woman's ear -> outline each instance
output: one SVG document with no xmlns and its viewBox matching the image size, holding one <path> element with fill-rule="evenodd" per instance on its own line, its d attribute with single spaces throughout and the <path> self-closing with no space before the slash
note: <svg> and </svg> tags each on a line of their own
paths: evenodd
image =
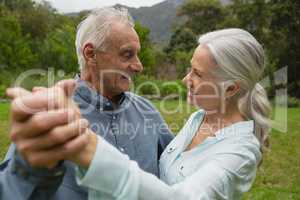
<svg viewBox="0 0 300 200">
<path fill-rule="evenodd" d="M 240 88 L 240 84 L 237 82 L 230 81 L 229 83 L 225 84 L 225 98 L 228 99 L 234 96 L 239 92 Z"/>
</svg>

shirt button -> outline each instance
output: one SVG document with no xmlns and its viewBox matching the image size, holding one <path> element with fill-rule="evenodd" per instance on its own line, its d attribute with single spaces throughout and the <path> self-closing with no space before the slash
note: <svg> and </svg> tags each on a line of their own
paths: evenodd
<svg viewBox="0 0 300 200">
<path fill-rule="evenodd" d="M 173 152 L 176 148 L 177 147 L 171 147 L 169 148 L 168 148 L 167 152 L 169 153 Z"/>
<path fill-rule="evenodd" d="M 123 149 L 125 148 L 120 147 L 119 146 L 119 150 L 122 152 L 126 151 Z"/>
<path fill-rule="evenodd" d="M 61 176 L 65 173 L 63 171 L 59 171 L 54 174 L 54 176 L 58 177 L 56 176 Z"/>
</svg>

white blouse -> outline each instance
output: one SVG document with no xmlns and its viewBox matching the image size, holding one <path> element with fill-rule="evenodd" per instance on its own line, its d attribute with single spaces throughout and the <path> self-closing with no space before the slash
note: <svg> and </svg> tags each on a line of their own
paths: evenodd
<svg viewBox="0 0 300 200">
<path fill-rule="evenodd" d="M 89 199 L 93 200 L 100 199 L 112 199 L 133 200 L 137 199 L 146 200 L 195 200 L 229 199 L 230 200 L 240 199 L 243 193 L 249 190 L 255 178 L 257 166 L 261 159 L 260 144 L 253 133 L 254 129 L 254 125 L 253 121 L 249 121 L 239 122 L 220 130 L 216 133 L 216 137 L 209 137 L 202 143 L 188 151 L 184 151 L 191 142 L 201 123 L 205 113 L 202 109 L 191 115 L 189 119 L 180 132 L 167 147 L 163 153 L 160 160 L 160 179 L 153 175 L 145 172 L 139 168 L 136 162 L 131 160 L 112 146 L 99 136 L 96 152 L 88 170 L 80 169 L 77 170 L 77 181 L 81 185 L 89 188 Z"/>
</svg>

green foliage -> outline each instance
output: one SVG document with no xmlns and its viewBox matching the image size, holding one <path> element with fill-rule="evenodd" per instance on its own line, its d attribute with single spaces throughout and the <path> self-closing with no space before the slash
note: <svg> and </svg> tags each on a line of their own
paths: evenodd
<svg viewBox="0 0 300 200">
<path fill-rule="evenodd" d="M 30 47 L 30 43 L 27 37 L 23 37 L 20 24 L 17 17 L 3 6 L 0 6 L 0 64 L 0 69 L 9 70 L 24 69 L 29 68 L 33 66 L 36 60 L 36 56 L 32 52 Z"/>
<path fill-rule="evenodd" d="M 39 59 L 41 63 L 41 68 L 46 69 L 50 67 L 56 69 L 61 69 L 67 73 L 75 72 L 78 71 L 78 64 L 77 60 L 76 51 L 74 44 L 76 32 L 74 26 L 66 24 L 63 29 L 56 29 L 48 34 L 46 38 L 38 48 L 40 52 L 39 55 Z"/>
<path fill-rule="evenodd" d="M 183 84 L 181 80 L 168 81 L 158 80 L 153 77 L 144 75 L 137 76 L 134 82 L 134 92 L 140 95 L 142 95 L 150 98 L 159 99 L 166 97 L 168 97 L 172 99 L 175 98 L 180 98 L 185 99 L 186 97 L 186 92 L 187 94 L 186 88 Z"/>
<path fill-rule="evenodd" d="M 51 7 L 48 3 L 43 2 L 43 4 L 37 4 L 31 8 L 23 9 L 22 8 L 22 12 L 19 12 L 19 18 L 22 29 L 24 35 L 29 35 L 32 39 L 37 40 L 41 40 L 45 38 L 47 34 L 51 31 L 53 27 L 53 23 L 55 23 L 54 15 L 53 11 Z"/>
<path fill-rule="evenodd" d="M 184 77 L 190 65 L 190 60 L 192 56 L 193 52 L 197 46 L 196 36 L 191 29 L 182 26 L 177 28 L 171 38 L 169 45 L 166 47 L 165 52 L 166 52 L 168 56 L 169 62 L 174 63 L 176 67 L 177 77 L 178 78 L 180 78 Z"/>
<path fill-rule="evenodd" d="M 170 40 L 169 44 L 165 50 L 168 55 L 170 62 L 175 64 L 176 67 L 177 77 L 180 78 L 184 77 L 190 65 L 190 60 L 193 52 L 197 46 L 197 35 L 208 32 L 216 29 L 220 27 L 220 23 L 225 16 L 225 11 L 221 4 L 219 0 L 189 0 L 179 9 L 177 14 L 184 17 L 186 19 L 185 23 L 175 28 Z"/>
<path fill-rule="evenodd" d="M 5 89 L 10 86 L 11 86 L 11 84 L 15 78 L 12 73 L 8 72 L 9 71 L 2 70 L 2 72 L 0 74 L 0 99 L 4 97 L 5 97 Z"/>
<path fill-rule="evenodd" d="M 3 98 L 5 98 L 5 94 L 6 88 L 4 85 L 0 85 L 0 99 Z"/>
<path fill-rule="evenodd" d="M 186 23 L 183 25 L 191 29 L 194 33 L 198 35 L 198 34 L 205 33 L 218 28 L 218 24 L 222 21 L 225 16 L 225 13 L 223 8 L 222 5 L 219 0 L 188 0 L 178 11 L 178 15 L 186 17 L 187 19 Z"/>
<path fill-rule="evenodd" d="M 135 29 L 139 36 L 141 45 L 141 49 L 139 55 L 139 57 L 143 65 L 144 69 L 144 73 L 151 76 L 155 75 L 155 63 L 156 65 L 154 51 L 152 48 L 149 37 L 150 31 L 148 28 L 144 27 L 138 22 L 135 25 Z"/>
<path fill-rule="evenodd" d="M 12 11 L 18 11 L 18 10 L 20 11 L 25 9 L 29 9 L 33 7 L 34 6 L 34 2 L 31 0 L 0 0 L 0 5 L 3 5 Z"/>
<path fill-rule="evenodd" d="M 175 61 L 178 78 L 182 78 L 183 77 L 187 74 L 188 70 L 190 67 L 190 61 L 192 57 L 193 54 L 194 48 L 193 51 L 185 52 L 187 51 L 177 51 L 173 52 L 173 56 Z"/>
<path fill-rule="evenodd" d="M 289 94 L 296 97 L 300 98 L 300 80 L 299 82 L 300 73 L 299 69 L 300 65 L 300 8 L 300 2 L 293 0 L 270 0 L 269 4 L 271 11 L 270 33 L 273 42 L 269 42 L 269 48 L 272 49 L 273 54 L 272 57 L 274 59 L 278 59 L 278 67 L 283 67 L 288 66 Z"/>
<path fill-rule="evenodd" d="M 300 107 L 300 100 L 298 98 L 292 97 L 288 97 L 288 102 L 287 103 L 289 108 Z"/>
<path fill-rule="evenodd" d="M 191 50 L 187 42 L 184 38 L 178 36 L 182 34 L 180 31 L 184 32 L 182 27 L 189 28 L 193 34 L 197 35 L 223 28 L 231 28 L 233 27 L 242 28 L 252 33 L 257 40 L 263 44 L 267 57 L 267 67 L 265 75 L 271 78 L 270 96 L 274 95 L 275 86 L 274 79 L 274 72 L 283 67 L 288 66 L 288 94 L 300 98 L 300 83 L 299 79 L 300 73 L 298 69 L 300 65 L 300 2 L 292 0 L 238 0 L 234 0 L 229 4 L 225 6 L 220 4 L 219 0 L 188 0 L 178 11 L 178 16 L 184 16 L 186 20 L 184 24 L 180 25 L 175 29 L 167 50 L 168 55 L 175 64 L 179 74 L 184 73 L 180 68 L 181 62 L 175 61 L 179 59 L 182 60 L 187 60 L 188 56 L 183 59 L 183 51 L 187 55 Z M 181 49 L 179 55 L 176 49 Z"/>
<path fill-rule="evenodd" d="M 197 45 L 196 36 L 191 29 L 187 28 L 186 28 L 183 26 L 177 28 L 176 29 L 171 37 L 170 42 L 167 48 L 165 49 L 166 53 L 170 53 L 178 51 L 183 51 L 188 52 L 194 49 Z"/>
</svg>

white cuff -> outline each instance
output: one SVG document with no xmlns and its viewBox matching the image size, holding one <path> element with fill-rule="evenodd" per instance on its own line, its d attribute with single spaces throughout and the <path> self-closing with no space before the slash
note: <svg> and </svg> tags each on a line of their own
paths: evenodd
<svg viewBox="0 0 300 200">
<path fill-rule="evenodd" d="M 87 171 L 86 170 L 78 167 L 76 171 L 77 175 L 77 180 L 78 184 L 89 188 L 94 190 L 115 196 L 119 195 L 126 180 L 129 172 L 129 167 L 130 161 L 127 155 L 123 154 L 110 144 L 103 139 L 102 137 L 98 136 L 97 148 L 93 159 Z"/>
</svg>

